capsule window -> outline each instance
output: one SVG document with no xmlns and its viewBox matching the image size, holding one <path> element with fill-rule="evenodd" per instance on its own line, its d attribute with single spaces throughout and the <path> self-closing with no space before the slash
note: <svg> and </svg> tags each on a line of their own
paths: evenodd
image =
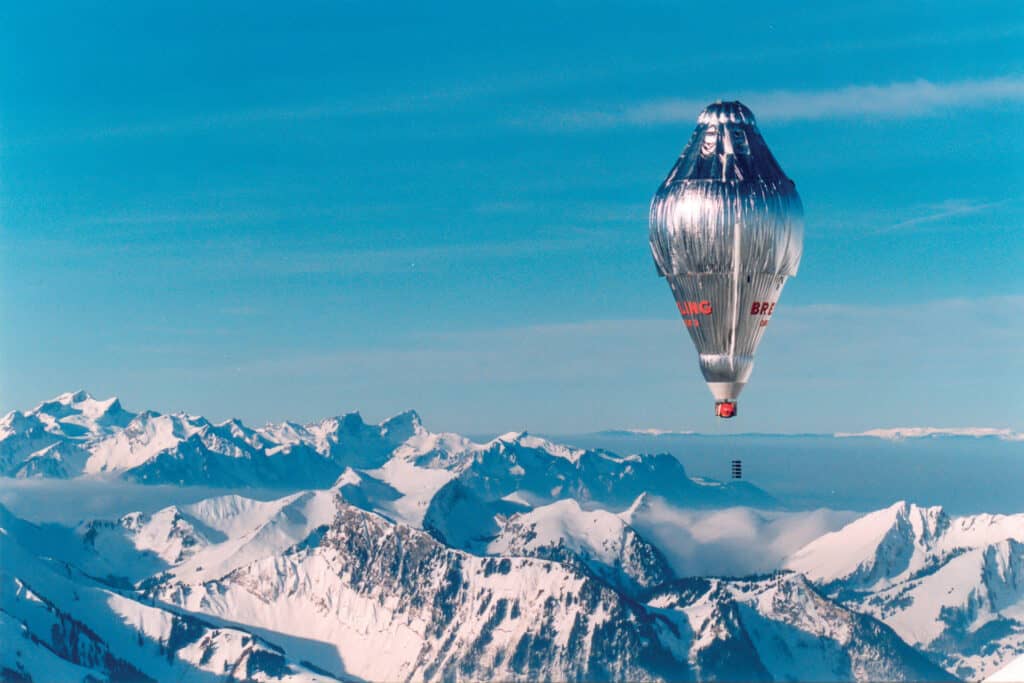
<svg viewBox="0 0 1024 683">
<path fill-rule="evenodd" d="M 705 131 L 701 148 L 701 154 L 704 156 L 709 156 L 715 153 L 717 149 L 718 131 L 716 126 L 712 124 Z"/>
<path fill-rule="evenodd" d="M 744 129 L 737 125 L 729 126 L 729 130 L 734 154 L 750 155 L 750 150 L 749 143 Z"/>
</svg>

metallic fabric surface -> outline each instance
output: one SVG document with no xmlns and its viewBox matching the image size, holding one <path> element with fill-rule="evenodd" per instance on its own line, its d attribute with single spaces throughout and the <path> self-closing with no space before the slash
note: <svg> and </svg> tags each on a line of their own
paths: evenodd
<svg viewBox="0 0 1024 683">
<path fill-rule="evenodd" d="M 801 259 L 803 230 L 802 206 L 794 184 L 784 173 L 759 132 L 751 110 L 738 102 L 715 102 L 699 115 L 697 126 L 687 146 L 652 199 L 649 224 L 649 240 L 657 271 L 667 280 L 698 352 L 704 376 L 717 400 L 735 400 L 749 378 L 753 365 L 754 353 L 773 314 L 787 277 L 795 275 Z"/>
</svg>

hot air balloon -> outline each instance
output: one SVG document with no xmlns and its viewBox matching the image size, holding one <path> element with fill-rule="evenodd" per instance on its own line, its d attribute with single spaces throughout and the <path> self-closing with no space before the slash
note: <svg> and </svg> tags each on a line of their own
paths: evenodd
<svg viewBox="0 0 1024 683">
<path fill-rule="evenodd" d="M 736 416 L 736 400 L 752 374 L 755 351 L 774 313 L 787 278 L 796 275 L 801 258 L 803 230 L 802 205 L 794 184 L 784 173 L 759 132 L 751 110 L 739 102 L 715 102 L 704 109 L 687 146 L 650 202 L 649 241 L 658 273 L 666 279 L 698 353 L 701 370 L 715 400 L 715 415 L 725 418 Z"/>
</svg>

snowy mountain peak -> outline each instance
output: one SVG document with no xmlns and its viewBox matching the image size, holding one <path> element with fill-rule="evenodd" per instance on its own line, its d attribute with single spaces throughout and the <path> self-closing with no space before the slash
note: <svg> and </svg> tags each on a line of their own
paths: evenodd
<svg viewBox="0 0 1024 683">
<path fill-rule="evenodd" d="M 360 411 L 352 411 L 330 419 L 324 422 L 333 423 L 337 431 L 347 433 L 356 433 L 367 424 L 362 417 Z"/>
<path fill-rule="evenodd" d="M 506 521 L 498 535 L 487 547 L 488 554 L 507 556 L 530 556 L 569 561 L 577 557 L 596 574 L 628 593 L 664 583 L 674 576 L 661 552 L 645 540 L 618 515 L 604 510 L 584 510 L 576 500 L 566 499 L 527 511 L 514 514 Z"/>
<path fill-rule="evenodd" d="M 902 524 L 909 525 L 914 542 L 924 546 L 928 545 L 949 527 L 950 519 L 941 506 L 922 507 L 904 500 L 895 503 L 889 507 L 866 516 L 889 521 L 889 526 Z"/>
<path fill-rule="evenodd" d="M 1024 645 L 1024 515 L 975 515 L 951 518 L 939 507 L 922 507 L 902 502 L 859 518 L 839 530 L 819 537 L 792 555 L 785 566 L 802 573 L 819 585 L 824 592 L 848 603 L 853 609 L 883 619 L 910 643 L 941 655 L 941 663 L 962 678 L 978 680 L 1011 659 Z"/>
<path fill-rule="evenodd" d="M 215 423 L 214 426 L 221 428 L 228 428 L 232 433 L 239 434 L 247 434 L 252 432 L 252 430 L 241 422 L 238 418 L 233 417 L 219 423 Z"/>
<path fill-rule="evenodd" d="M 331 487 L 331 490 L 338 490 L 348 486 L 358 486 L 363 483 L 363 477 L 350 467 L 347 467 L 334 483 Z"/>
<path fill-rule="evenodd" d="M 176 411 L 167 415 L 170 417 L 185 423 L 197 426 L 208 426 L 213 424 L 203 416 L 199 415 L 195 415 L 184 411 Z M 161 417 L 162 415 L 158 413 L 154 413 L 157 417 Z"/>
<path fill-rule="evenodd" d="M 824 535 L 795 553 L 787 563 L 787 567 L 804 573 L 814 580 L 823 584 L 839 581 L 865 588 L 875 588 L 924 568 L 937 539 L 949 528 L 950 520 L 941 507 L 924 508 L 901 500 L 887 508 L 865 515 L 838 531 Z"/>
<path fill-rule="evenodd" d="M 66 392 L 56 397 L 53 401 L 66 405 L 77 403 L 81 403 L 93 399 L 92 395 L 86 391 L 81 389 L 73 392 Z"/>
<path fill-rule="evenodd" d="M 75 392 L 64 393 L 50 400 L 40 403 L 33 412 L 50 414 L 55 417 L 66 415 L 73 412 L 82 414 L 88 417 L 96 418 L 105 414 L 122 410 L 120 402 L 116 396 L 103 400 L 97 399 L 83 389 Z"/>
<path fill-rule="evenodd" d="M 649 509 L 651 505 L 651 497 L 649 493 L 645 491 L 637 496 L 627 509 L 619 515 L 628 523 L 638 515 L 643 513 Z"/>
<path fill-rule="evenodd" d="M 517 432 L 509 432 L 499 436 L 492 443 L 506 444 L 511 447 L 520 447 L 524 449 L 543 451 L 571 462 L 576 462 L 587 451 L 554 443 L 542 438 L 530 435 L 526 430 Z"/>
<path fill-rule="evenodd" d="M 422 427 L 422 421 L 420 415 L 414 409 L 407 409 L 385 420 L 381 424 L 382 427 L 406 425 Z"/>
<path fill-rule="evenodd" d="M 46 424 L 49 431 L 60 432 L 71 437 L 81 436 L 84 432 L 98 434 L 106 429 L 124 427 L 135 416 L 123 409 L 118 398 L 114 397 L 103 400 L 96 399 L 87 392 L 81 390 L 62 394 L 53 399 L 43 402 L 30 412 Z"/>
<path fill-rule="evenodd" d="M 954 437 L 967 438 L 996 438 L 1009 441 L 1024 441 L 1024 434 L 1007 428 L 974 427 L 952 428 L 920 427 L 900 427 L 894 428 L 873 429 L 862 432 L 838 432 L 833 435 L 838 438 L 848 438 L 867 437 L 898 441 L 908 439 Z"/>
<path fill-rule="evenodd" d="M 30 420 L 25 414 L 17 410 L 9 412 L 0 419 L 0 439 L 13 433 L 22 431 L 28 428 L 30 424 Z"/>
<path fill-rule="evenodd" d="M 380 426 L 383 435 L 390 441 L 394 441 L 400 443 L 406 441 L 424 430 L 421 419 L 417 412 L 410 409 L 396 415 L 382 422 Z"/>
</svg>

